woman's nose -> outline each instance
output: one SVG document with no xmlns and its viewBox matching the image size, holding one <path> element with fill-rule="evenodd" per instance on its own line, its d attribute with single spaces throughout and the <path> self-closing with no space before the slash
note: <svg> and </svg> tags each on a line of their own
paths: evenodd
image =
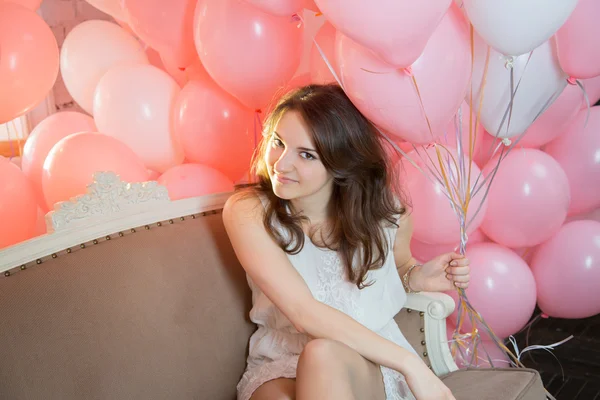
<svg viewBox="0 0 600 400">
<path fill-rule="evenodd" d="M 277 172 L 283 173 L 291 171 L 293 168 L 293 161 L 291 156 L 286 149 L 282 152 L 277 160 L 274 164 L 274 170 Z"/>
</svg>

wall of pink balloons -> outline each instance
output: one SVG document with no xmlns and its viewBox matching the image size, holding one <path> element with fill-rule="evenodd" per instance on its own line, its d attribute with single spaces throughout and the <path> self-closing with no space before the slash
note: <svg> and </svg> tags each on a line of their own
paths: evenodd
<svg viewBox="0 0 600 400">
<path fill-rule="evenodd" d="M 67 35 L 60 52 L 50 28 L 35 12 L 41 0 L 0 0 L 0 124 L 25 114 L 46 97 L 60 71 L 71 97 L 87 113 L 57 112 L 37 125 L 25 143 L 21 170 L 6 159 L 0 159 L 0 248 L 34 237 L 36 221 L 56 203 L 82 193 L 96 170 L 115 170 L 125 181 L 159 180 L 176 199 L 229 190 L 246 175 L 263 117 L 280 93 L 310 82 L 334 82 L 333 70 L 356 106 L 404 149 L 440 140 L 452 148 L 455 116 L 461 109 L 463 141 L 468 142 L 469 131 L 477 133 L 471 167 L 486 174 L 500 139 L 521 137 L 519 145 L 503 160 L 487 197 L 474 198 L 484 209 L 471 225 L 467 253 L 474 267 L 468 297 L 500 337 L 512 335 L 527 323 L 537 302 L 547 316 L 582 319 L 600 311 L 600 107 L 587 107 L 600 99 L 600 26 L 595 19 L 600 13 L 600 2 L 593 0 L 528 0 L 497 2 L 477 0 L 383 1 L 333 0 L 171 0 L 168 6 L 158 0 L 86 0 L 92 5 L 114 17 L 117 23 L 90 19 L 78 25 Z M 436 185 L 409 166 L 405 183 L 414 204 L 415 233 L 412 248 L 416 258 L 425 259 L 456 247 L 459 237 L 456 216 Z M 321 25 L 309 55 L 310 73 L 294 76 L 302 59 L 303 37 L 307 12 Z M 517 84 L 509 126 L 498 130 L 511 95 L 510 68 Z M 481 117 L 477 127 L 469 123 L 471 112 Z M 538 118 L 546 101 L 556 98 Z"/>
</svg>

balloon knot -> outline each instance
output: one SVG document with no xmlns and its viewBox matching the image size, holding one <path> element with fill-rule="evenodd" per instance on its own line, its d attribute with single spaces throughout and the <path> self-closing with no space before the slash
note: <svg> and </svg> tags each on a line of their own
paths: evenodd
<svg viewBox="0 0 600 400">
<path fill-rule="evenodd" d="M 513 143 L 512 142 L 509 138 L 504 138 L 503 137 L 502 142 L 505 146 L 509 146 Z"/>
<path fill-rule="evenodd" d="M 184 71 L 186 70 L 186 67 L 178 67 L 179 70 L 183 72 Z"/>
<path fill-rule="evenodd" d="M 321 12 L 317 12 L 315 15 L 315 17 L 319 17 L 323 15 L 323 13 Z"/>
<path fill-rule="evenodd" d="M 258 114 L 262 113 L 262 110 L 260 109 L 255 109 L 255 113 L 259 113 Z"/>
<path fill-rule="evenodd" d="M 567 79 L 568 84 L 572 85 L 576 85 L 577 83 L 577 79 L 571 76 Z"/>
<path fill-rule="evenodd" d="M 549 317 L 547 314 L 543 313 L 541 314 L 541 318 L 546 319 L 550 318 Z"/>
<path fill-rule="evenodd" d="M 409 67 L 404 68 L 403 71 L 407 76 L 412 77 L 413 75 L 412 66 L 407 66 Z"/>
</svg>

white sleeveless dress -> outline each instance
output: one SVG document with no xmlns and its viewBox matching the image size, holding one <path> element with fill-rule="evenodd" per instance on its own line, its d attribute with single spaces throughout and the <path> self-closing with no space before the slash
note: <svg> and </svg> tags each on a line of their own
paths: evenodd
<svg viewBox="0 0 600 400">
<path fill-rule="evenodd" d="M 397 272 L 393 254 L 393 245 L 397 227 L 384 227 L 389 243 L 389 251 L 382 269 L 368 271 L 366 282 L 375 281 L 372 285 L 360 290 L 352 283 L 348 281 L 345 269 L 340 259 L 334 251 L 317 247 L 306 236 L 303 249 L 296 255 L 288 255 L 289 260 L 305 281 L 316 299 L 343 312 L 373 331 L 412 352 L 417 354 L 401 332 L 393 317 L 399 312 L 406 302 L 406 293 Z M 248 282 L 252 292 L 253 307 L 250 312 L 250 319 L 259 326 L 250 339 L 246 370 L 237 387 L 238 400 L 248 400 L 256 389 L 266 382 L 279 378 L 295 378 L 299 355 L 310 339 L 306 334 L 299 333 L 292 324 L 252 281 L 248 275 Z M 403 376 L 397 371 L 381 366 L 386 396 L 386 400 L 415 400 Z"/>
</svg>

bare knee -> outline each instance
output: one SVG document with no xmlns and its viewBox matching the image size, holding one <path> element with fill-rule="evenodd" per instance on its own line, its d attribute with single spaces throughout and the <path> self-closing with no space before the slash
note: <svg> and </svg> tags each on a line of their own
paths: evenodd
<svg viewBox="0 0 600 400">
<path fill-rule="evenodd" d="M 300 356 L 298 363 L 298 369 L 300 374 L 305 369 L 310 369 L 313 373 L 325 369 L 330 372 L 337 367 L 341 368 L 344 367 L 344 360 L 342 359 L 342 355 L 345 345 L 337 341 L 326 339 L 314 339 L 307 343 Z"/>
</svg>

